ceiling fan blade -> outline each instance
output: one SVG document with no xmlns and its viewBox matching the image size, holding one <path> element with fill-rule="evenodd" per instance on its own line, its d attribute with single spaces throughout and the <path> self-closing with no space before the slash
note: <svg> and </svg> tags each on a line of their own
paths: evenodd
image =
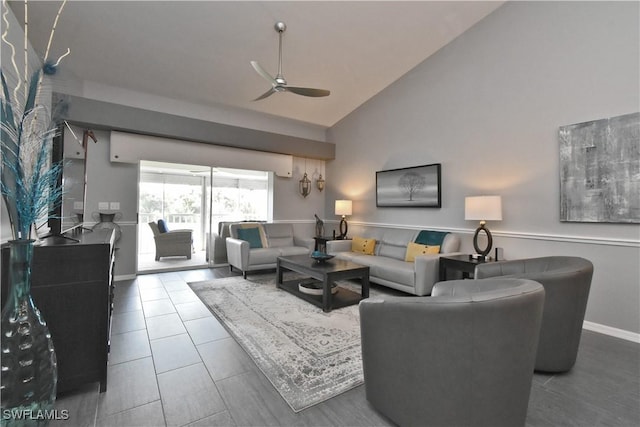
<svg viewBox="0 0 640 427">
<path fill-rule="evenodd" d="M 253 100 L 254 101 L 262 100 L 263 99 L 268 97 L 273 94 L 277 92 L 275 88 L 273 86 L 272 88 L 260 96 Z"/>
<path fill-rule="evenodd" d="M 271 84 L 275 86 L 277 83 L 274 77 L 273 77 L 269 74 L 255 61 L 250 61 L 251 64 L 258 74 L 259 74 L 266 80 Z"/>
<path fill-rule="evenodd" d="M 329 90 L 309 88 L 287 86 L 283 88 L 287 91 L 300 95 L 311 97 L 324 97 L 330 95 L 330 91 Z"/>
</svg>

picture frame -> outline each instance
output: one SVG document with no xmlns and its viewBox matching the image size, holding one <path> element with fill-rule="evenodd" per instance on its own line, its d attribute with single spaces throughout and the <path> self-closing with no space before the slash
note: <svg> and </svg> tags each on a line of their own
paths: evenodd
<svg viewBox="0 0 640 427">
<path fill-rule="evenodd" d="M 418 207 L 441 208 L 441 163 L 379 171 L 376 172 L 376 207 Z"/>
<path fill-rule="evenodd" d="M 640 223 L 640 136 L 640 113 L 636 112 L 619 116 L 563 126 L 559 128 L 558 134 L 560 149 L 560 222 L 611 223 Z"/>
</svg>

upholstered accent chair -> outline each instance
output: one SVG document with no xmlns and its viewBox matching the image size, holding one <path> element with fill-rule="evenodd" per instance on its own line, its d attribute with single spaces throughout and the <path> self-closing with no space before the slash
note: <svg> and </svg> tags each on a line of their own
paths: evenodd
<svg viewBox="0 0 640 427">
<path fill-rule="evenodd" d="M 543 285 L 546 292 L 543 318 L 535 368 L 541 372 L 567 372 L 574 366 L 577 356 L 593 273 L 593 265 L 588 259 L 568 256 L 548 256 L 543 257 L 509 261 L 503 261 L 481 264 L 476 267 L 474 277 L 480 279 L 491 277 L 524 278 L 536 281 Z"/>
<path fill-rule="evenodd" d="M 521 426 L 525 425 L 544 301 L 544 289 L 538 282 L 522 279 L 488 279 L 484 280 L 457 280 L 436 283 L 430 297 L 389 297 L 364 299 L 360 304 L 362 352 L 366 398 L 375 409 L 398 425 L 407 426 Z"/>
<path fill-rule="evenodd" d="M 192 251 L 192 230 L 172 230 L 162 233 L 159 229 L 157 222 L 149 222 L 148 224 L 152 230 L 156 247 L 155 260 L 159 261 L 161 257 L 180 256 L 186 256 L 187 259 L 191 259 Z"/>
</svg>

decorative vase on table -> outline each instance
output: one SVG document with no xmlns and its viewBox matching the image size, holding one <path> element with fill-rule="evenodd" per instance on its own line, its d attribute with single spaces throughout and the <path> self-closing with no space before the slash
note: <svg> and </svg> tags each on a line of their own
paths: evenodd
<svg viewBox="0 0 640 427">
<path fill-rule="evenodd" d="M 113 221 L 119 220 L 122 216 L 121 212 L 94 212 L 93 215 L 94 220 L 98 221 L 92 228 L 93 230 L 104 229 L 110 229 L 114 231 L 115 236 L 114 238 L 116 244 L 120 239 L 122 234 L 121 227 Z"/>
<path fill-rule="evenodd" d="M 47 417 L 47 412 L 52 410 L 55 402 L 57 381 L 57 363 L 52 339 L 46 324 L 31 297 L 31 262 L 34 246 L 34 240 L 10 240 L 10 258 L 8 267 L 9 285 L 9 292 L 6 303 L 2 310 L 1 328 L 2 334 L 1 382 L 2 426 L 26 426 L 44 424 Z"/>
</svg>

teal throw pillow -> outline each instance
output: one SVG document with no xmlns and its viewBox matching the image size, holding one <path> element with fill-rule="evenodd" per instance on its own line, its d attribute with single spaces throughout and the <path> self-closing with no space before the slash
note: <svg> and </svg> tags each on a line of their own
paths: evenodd
<svg viewBox="0 0 640 427">
<path fill-rule="evenodd" d="M 419 244 L 431 246 L 438 246 L 442 247 L 442 243 L 448 232 L 444 232 L 428 230 L 421 230 L 414 242 Z"/>
<path fill-rule="evenodd" d="M 256 228 L 241 228 L 237 229 L 238 238 L 245 241 L 249 242 L 250 248 L 263 248 L 262 244 L 259 230 L 256 226 Z"/>
</svg>

